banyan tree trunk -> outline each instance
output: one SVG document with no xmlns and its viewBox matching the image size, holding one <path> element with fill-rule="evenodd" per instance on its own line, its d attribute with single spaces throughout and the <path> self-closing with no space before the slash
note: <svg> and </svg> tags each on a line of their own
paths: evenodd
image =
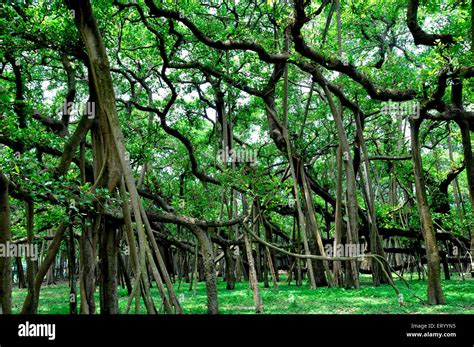
<svg viewBox="0 0 474 347">
<path fill-rule="evenodd" d="M 471 134 L 467 120 L 459 120 L 459 125 L 461 132 L 464 157 L 464 161 L 466 166 L 466 173 L 467 177 L 471 208 L 474 212 L 474 154 L 472 150 L 472 138 Z M 474 255 L 474 223 L 471 223 L 470 228 L 470 236 L 471 240 L 470 249 L 470 253 Z M 471 276 L 474 277 L 474 263 L 471 263 Z"/>
<path fill-rule="evenodd" d="M 81 314 L 96 314 L 96 305 L 94 295 L 96 285 L 95 281 L 96 257 L 96 238 L 94 235 L 94 229 L 97 227 L 92 225 L 87 225 L 84 223 L 83 233 L 81 237 L 80 248 L 81 248 L 80 255 L 80 280 L 81 302 Z M 95 223 L 101 223 L 98 218 Z"/>
<path fill-rule="evenodd" d="M 235 274 L 235 263 L 233 257 L 231 248 L 228 246 L 224 246 L 223 248 L 225 260 L 225 270 L 226 288 L 227 290 L 231 290 L 235 289 L 235 283 L 236 279 Z"/>
<path fill-rule="evenodd" d="M 118 294 L 117 271 L 118 248 L 117 235 L 117 228 L 113 223 L 106 219 L 103 222 L 103 229 L 99 235 L 99 259 L 101 265 L 100 290 L 100 304 L 101 314 L 118 314 Z"/>
<path fill-rule="evenodd" d="M 195 232 L 201 247 L 201 252 L 203 256 L 203 265 L 206 285 L 207 297 L 208 314 L 218 314 L 218 296 L 217 287 L 216 268 L 214 260 L 214 256 L 213 247 L 211 240 L 207 232 L 199 228 L 197 228 Z"/>
<path fill-rule="evenodd" d="M 421 226 L 423 237 L 425 241 L 426 252 L 428 272 L 428 302 L 435 305 L 440 304 L 445 304 L 445 299 L 441 288 L 440 271 L 440 260 L 435 232 L 432 221 L 427 198 L 422 166 L 422 161 L 420 152 L 419 137 L 419 129 L 422 122 L 418 120 L 411 120 L 411 139 L 412 155 L 416 192 L 417 205 Z"/>
<path fill-rule="evenodd" d="M 70 304 L 70 314 L 77 314 L 77 306 L 76 283 L 76 260 L 75 241 L 73 227 L 71 224 L 69 227 L 69 236 L 67 240 L 68 252 L 68 270 L 70 290 L 69 302 Z"/>
<path fill-rule="evenodd" d="M 0 243 L 5 245 L 11 239 L 10 220 L 9 188 L 8 190 L 9 181 L 0 170 Z M 11 263 L 11 257 L 0 257 L 0 313 L 7 314 L 11 314 L 12 298 L 12 286 Z"/>
</svg>

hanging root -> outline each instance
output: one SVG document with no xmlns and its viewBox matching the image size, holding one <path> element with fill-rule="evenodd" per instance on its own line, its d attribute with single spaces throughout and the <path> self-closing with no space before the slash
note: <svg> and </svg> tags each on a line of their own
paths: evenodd
<svg viewBox="0 0 474 347">
<path fill-rule="evenodd" d="M 359 256 L 347 257 L 332 257 L 313 255 L 296 254 L 285 250 L 266 241 L 262 239 L 247 227 L 246 220 L 243 221 L 245 222 L 241 223 L 246 230 L 255 240 L 264 245 L 274 249 L 282 253 L 296 258 L 309 259 L 319 260 L 336 261 L 346 261 L 361 260 L 364 258 L 373 258 L 380 264 L 384 274 L 388 280 L 390 285 L 396 293 L 398 302 L 399 302 L 400 306 L 404 306 L 403 294 L 399 290 L 395 284 L 391 277 L 387 272 L 385 266 L 383 266 L 383 261 L 387 266 L 391 272 L 394 272 L 388 263 L 387 260 L 379 255 L 371 254 L 367 254 Z M 424 305 L 424 301 L 419 297 L 411 290 L 407 281 L 400 276 L 395 272 L 397 276 L 401 278 L 405 283 L 411 294 L 416 298 Z"/>
<path fill-rule="evenodd" d="M 371 254 L 370 256 L 377 260 L 381 266 L 381 269 L 382 267 L 384 273 L 392 286 L 395 290 L 396 287 L 392 279 L 388 274 L 385 269 L 385 268 L 382 264 L 383 261 L 389 269 L 390 269 L 391 273 L 395 273 L 395 275 L 401 279 L 405 284 L 410 293 L 424 305 L 425 304 L 424 300 L 415 294 L 411 289 L 408 282 L 401 276 L 395 271 L 393 269 L 390 265 L 386 259 L 379 255 L 377 255 Z M 399 302 L 401 301 L 400 306 L 403 306 L 403 295 L 399 293 L 398 289 L 396 289 L 397 295 L 402 295 L 402 299 L 398 298 Z"/>
</svg>

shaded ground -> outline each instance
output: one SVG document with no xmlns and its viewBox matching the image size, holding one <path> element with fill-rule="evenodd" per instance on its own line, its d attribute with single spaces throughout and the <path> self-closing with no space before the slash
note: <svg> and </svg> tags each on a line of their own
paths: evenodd
<svg viewBox="0 0 474 347">
<path fill-rule="evenodd" d="M 404 296 L 405 306 L 400 307 L 396 295 L 390 286 L 384 285 L 377 288 L 371 287 L 370 277 L 362 277 L 362 287 L 358 290 L 346 290 L 342 288 L 320 288 L 311 291 L 307 286 L 297 287 L 293 284 L 289 287 L 286 281 L 280 282 L 278 289 L 268 288 L 263 288 L 263 284 L 260 285 L 265 312 L 269 314 L 396 314 L 411 313 L 434 314 L 440 313 L 465 314 L 474 314 L 474 279 L 466 277 L 464 281 L 458 278 L 448 281 L 443 281 L 443 288 L 448 304 L 441 306 L 422 305 L 410 292 L 404 283 L 397 281 L 397 286 Z M 227 314 L 250 314 L 254 313 L 252 292 L 248 287 L 248 283 L 236 283 L 236 289 L 232 291 L 225 290 L 225 282 L 219 281 L 219 303 L 220 313 Z M 63 283 L 53 286 L 44 286 L 41 291 L 39 313 L 44 314 L 69 314 L 69 289 L 67 284 Z M 207 313 L 205 283 L 198 283 L 195 298 L 189 288 L 189 284 L 183 282 L 180 286 L 176 283 L 176 289 L 185 313 Z M 26 294 L 26 289 L 13 289 L 14 314 L 19 312 Z M 426 282 L 414 280 L 410 282 L 411 291 L 421 298 L 426 296 Z M 120 311 L 124 313 L 128 297 L 126 289 L 119 288 L 119 296 Z M 140 312 L 147 313 L 142 305 Z M 97 304 L 99 299 L 97 291 L 96 296 Z M 155 290 L 154 295 L 159 296 Z"/>
</svg>

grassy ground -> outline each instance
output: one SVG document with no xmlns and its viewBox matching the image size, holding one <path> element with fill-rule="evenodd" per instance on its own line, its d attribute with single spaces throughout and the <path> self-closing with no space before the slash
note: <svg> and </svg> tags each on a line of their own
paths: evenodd
<svg viewBox="0 0 474 347">
<path fill-rule="evenodd" d="M 359 290 L 346 290 L 342 288 L 320 288 L 311 291 L 307 286 L 297 287 L 293 284 L 289 287 L 285 281 L 280 283 L 278 289 L 260 287 L 265 313 L 270 314 L 407 314 L 411 313 L 432 314 L 474 314 L 474 279 L 466 277 L 464 281 L 458 278 L 448 281 L 443 281 L 443 288 L 448 304 L 441 306 L 422 305 L 410 292 L 402 282 L 396 282 L 397 286 L 404 296 L 405 305 L 400 307 L 393 289 L 389 285 L 384 285 L 377 288 L 371 287 L 370 277 L 363 276 L 361 281 L 362 285 Z M 237 283 L 234 291 L 225 290 L 225 283 L 219 278 L 219 304 L 220 312 L 224 314 L 250 314 L 254 313 L 252 292 L 248 287 L 248 283 Z M 44 314 L 69 314 L 68 293 L 68 285 L 63 283 L 53 286 L 44 286 L 41 291 L 39 313 Z M 176 283 L 176 291 L 185 313 L 198 314 L 206 313 L 206 293 L 204 284 L 199 282 L 195 298 L 192 292 L 188 290 L 190 284 L 182 283 L 180 287 Z M 15 289 L 13 293 L 14 313 L 19 313 L 26 293 L 26 289 Z M 426 298 L 426 282 L 414 280 L 410 282 L 411 291 L 421 298 Z M 125 311 L 128 297 L 125 289 L 119 288 L 119 303 L 121 312 Z M 140 313 L 146 313 L 144 307 L 141 307 Z M 155 290 L 154 295 L 159 296 Z M 98 292 L 96 300 L 98 304 Z"/>
</svg>

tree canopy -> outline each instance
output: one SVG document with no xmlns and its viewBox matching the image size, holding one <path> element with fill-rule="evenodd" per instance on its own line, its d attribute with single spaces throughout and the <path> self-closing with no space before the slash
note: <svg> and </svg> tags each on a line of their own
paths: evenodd
<svg viewBox="0 0 474 347">
<path fill-rule="evenodd" d="M 80 312 L 96 313 L 95 288 L 99 288 L 101 313 L 119 313 L 117 287 L 123 275 L 130 283 L 127 313 L 141 297 L 148 313 L 183 312 L 173 286 L 178 279 L 205 280 L 209 313 L 218 313 L 218 282 L 221 275 L 231 291 L 242 276 L 251 282 L 256 312 L 264 312 L 258 282 L 278 282 L 283 272 L 300 285 L 304 277 L 310 288 L 325 286 L 359 288 L 361 271 L 372 275 L 373 285 L 390 284 L 400 294 L 393 278 L 413 269 L 412 260 L 428 273 L 427 303 L 445 304 L 440 272 L 467 272 L 474 245 L 474 160 L 472 148 L 474 125 L 474 56 L 472 2 L 461 0 L 361 1 L 357 0 L 287 1 L 202 0 L 74 1 L 11 0 L 1 5 L 0 226 L 0 242 L 45 244 L 40 262 L 27 261 L 28 296 L 21 312 L 36 313 L 41 284 L 62 251 L 68 260 L 72 295 L 80 285 Z M 0 259 L 2 311 L 11 312 L 11 275 L 13 258 Z M 339 245 L 364 245 L 364 254 L 327 253 Z M 159 290 L 158 302 L 149 292 L 155 284 Z"/>
</svg>

